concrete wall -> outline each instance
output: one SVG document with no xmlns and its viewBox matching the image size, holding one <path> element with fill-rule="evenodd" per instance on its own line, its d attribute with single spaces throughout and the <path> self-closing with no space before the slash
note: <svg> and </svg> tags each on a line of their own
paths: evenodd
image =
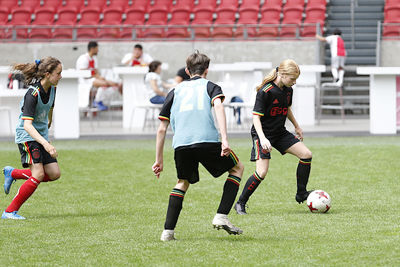
<svg viewBox="0 0 400 267">
<path fill-rule="evenodd" d="M 381 51 L 380 66 L 385 67 L 399 67 L 400 65 L 400 41 L 393 41 L 385 40 L 381 42 L 381 46 L 380 51 Z"/>
<path fill-rule="evenodd" d="M 231 42 L 227 41 L 219 42 L 143 42 L 144 51 L 150 54 L 153 58 L 169 64 L 169 70 L 163 72 L 163 78 L 165 79 L 174 77 L 177 70 L 185 65 L 185 58 L 196 49 L 210 57 L 212 63 L 228 63 L 242 61 L 263 61 L 272 62 L 273 66 L 277 66 L 281 60 L 288 58 L 292 58 L 301 65 L 316 64 L 319 58 L 318 45 L 317 41 L 247 41 Z M 87 51 L 87 42 L 77 42 L 75 43 L 30 43 L 12 44 L 6 43 L 0 44 L 0 66 L 5 65 L 10 65 L 17 62 L 27 62 L 50 55 L 59 58 L 63 63 L 65 68 L 74 68 L 76 59 L 82 54 Z M 135 43 L 131 42 L 99 42 L 99 68 L 111 68 L 119 64 L 124 54 L 131 52 Z"/>
</svg>

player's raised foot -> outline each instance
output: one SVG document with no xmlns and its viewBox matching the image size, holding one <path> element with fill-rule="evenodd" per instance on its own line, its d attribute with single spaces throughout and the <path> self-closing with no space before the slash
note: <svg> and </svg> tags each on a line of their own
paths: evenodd
<svg viewBox="0 0 400 267">
<path fill-rule="evenodd" d="M 246 203 L 240 202 L 238 201 L 234 206 L 235 211 L 236 209 L 237 214 L 242 215 L 247 215 L 246 208 Z"/>
<path fill-rule="evenodd" d="M 16 180 L 12 178 L 11 174 L 14 169 L 14 168 L 10 166 L 7 166 L 3 168 L 4 180 L 5 178 L 4 184 L 4 188 L 5 194 L 9 194 L 9 193 L 12 183 L 16 181 Z"/>
<path fill-rule="evenodd" d="M 243 231 L 239 228 L 233 225 L 229 220 L 227 216 L 228 215 L 217 213 L 214 218 L 212 222 L 213 226 L 218 230 L 223 229 L 230 234 L 237 235 L 239 235 L 243 233 Z"/>
<path fill-rule="evenodd" d="M 172 241 L 177 239 L 174 236 L 174 230 L 163 230 L 160 240 L 163 241 Z"/>
<path fill-rule="evenodd" d="M 299 204 L 305 202 L 303 201 L 307 200 L 308 197 L 311 192 L 315 190 L 309 190 L 311 191 L 307 191 L 303 193 L 297 193 L 295 197 L 295 199 Z"/>
<path fill-rule="evenodd" d="M 18 212 L 19 211 L 8 212 L 4 211 L 1 217 L 1 219 L 7 219 L 22 220 L 26 219 L 26 218 L 17 214 Z"/>
</svg>

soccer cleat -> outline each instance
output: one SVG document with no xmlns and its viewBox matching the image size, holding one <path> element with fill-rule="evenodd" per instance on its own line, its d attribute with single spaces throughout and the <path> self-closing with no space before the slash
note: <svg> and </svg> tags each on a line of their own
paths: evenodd
<svg viewBox="0 0 400 267">
<path fill-rule="evenodd" d="M 315 190 L 309 190 L 311 191 L 307 191 L 303 193 L 298 194 L 300 193 L 298 193 L 296 194 L 295 199 L 299 204 L 302 203 L 306 200 L 307 200 L 308 197 L 311 192 Z"/>
<path fill-rule="evenodd" d="M 160 240 L 165 242 L 166 241 L 172 241 L 177 239 L 174 236 L 174 230 L 163 230 Z"/>
<path fill-rule="evenodd" d="M 17 214 L 18 212 L 19 211 L 8 212 L 4 211 L 1 217 L 1 219 L 7 219 L 22 220 L 26 219 L 26 218 Z"/>
<path fill-rule="evenodd" d="M 239 201 L 235 204 L 234 209 L 236 210 L 237 214 L 242 215 L 247 215 L 246 208 L 246 204 L 242 202 L 239 202 Z"/>
<path fill-rule="evenodd" d="M 107 110 L 108 108 L 108 107 L 104 105 L 102 101 L 97 101 L 99 102 L 94 101 L 93 104 L 95 108 L 98 108 L 98 110 L 103 111 Z"/>
<path fill-rule="evenodd" d="M 14 169 L 14 168 L 10 166 L 7 166 L 3 168 L 4 180 L 5 178 L 4 184 L 4 188 L 5 194 L 9 194 L 9 191 L 13 182 L 17 181 L 16 180 L 12 178 L 11 174 Z"/>
<path fill-rule="evenodd" d="M 239 235 L 243 233 L 243 231 L 239 228 L 233 225 L 229 220 L 227 216 L 228 215 L 217 213 L 214 218 L 212 222 L 213 226 L 218 230 L 223 229 L 230 234 L 237 235 Z"/>
</svg>

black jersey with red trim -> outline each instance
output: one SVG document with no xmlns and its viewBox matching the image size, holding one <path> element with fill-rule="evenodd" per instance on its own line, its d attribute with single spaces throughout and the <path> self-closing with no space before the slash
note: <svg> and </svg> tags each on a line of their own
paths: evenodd
<svg viewBox="0 0 400 267">
<path fill-rule="evenodd" d="M 46 93 L 40 82 L 33 84 L 28 90 L 24 97 L 24 104 L 21 108 L 23 118 L 24 117 L 34 118 L 36 107 L 38 100 L 39 94 L 41 98 L 41 99 L 44 104 L 47 104 L 49 100 L 50 96 L 50 90 Z M 53 108 L 54 106 L 54 102 L 52 106 Z M 55 92 L 56 94 L 56 89 Z"/>
<path fill-rule="evenodd" d="M 262 126 L 263 131 L 266 136 L 276 136 L 280 135 L 286 131 L 285 124 L 287 116 L 288 109 L 292 104 L 293 89 L 290 87 L 286 87 L 280 88 L 272 82 L 270 82 L 260 89 L 257 93 L 256 99 L 253 111 L 253 115 L 259 115 Z M 251 129 L 251 134 L 254 138 L 257 134 L 254 126 L 254 124 Z"/>
</svg>

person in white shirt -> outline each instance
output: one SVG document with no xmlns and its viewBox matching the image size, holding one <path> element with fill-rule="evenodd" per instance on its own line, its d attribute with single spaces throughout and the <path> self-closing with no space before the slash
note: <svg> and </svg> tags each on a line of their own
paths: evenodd
<svg viewBox="0 0 400 267">
<path fill-rule="evenodd" d="M 161 74 L 161 67 L 162 63 L 159 61 L 152 61 L 149 66 L 149 71 L 145 76 L 145 83 L 147 91 L 148 91 L 150 102 L 154 104 L 163 104 L 165 100 L 168 93 L 168 89 L 174 88 L 175 84 L 170 84 L 162 81 L 160 74 Z"/>
<path fill-rule="evenodd" d="M 344 42 L 341 36 L 341 32 L 339 29 L 335 29 L 332 35 L 325 37 L 316 34 L 316 38 L 321 41 L 326 42 L 330 45 L 331 55 L 331 71 L 333 76 L 334 82 L 339 86 L 343 85 L 344 71 L 344 66 L 346 58 L 346 51 Z"/>
<path fill-rule="evenodd" d="M 142 45 L 138 44 L 136 44 L 133 49 L 133 53 L 129 53 L 124 56 L 121 62 L 123 65 L 130 66 L 148 66 L 153 60 L 153 59 L 149 54 L 145 53 L 143 53 L 143 49 Z"/>
<path fill-rule="evenodd" d="M 98 69 L 98 62 L 97 58 L 98 50 L 98 43 L 93 41 L 88 43 L 88 52 L 80 56 L 77 60 L 76 65 L 76 69 L 81 70 L 91 70 L 91 77 L 85 78 L 79 78 L 79 82 L 85 84 L 95 90 L 91 91 L 91 100 L 95 93 L 95 97 L 94 106 L 99 108 L 101 110 L 106 110 L 107 108 L 104 104 L 110 96 L 116 89 L 122 94 L 122 84 L 107 80 L 99 74 Z"/>
</svg>

